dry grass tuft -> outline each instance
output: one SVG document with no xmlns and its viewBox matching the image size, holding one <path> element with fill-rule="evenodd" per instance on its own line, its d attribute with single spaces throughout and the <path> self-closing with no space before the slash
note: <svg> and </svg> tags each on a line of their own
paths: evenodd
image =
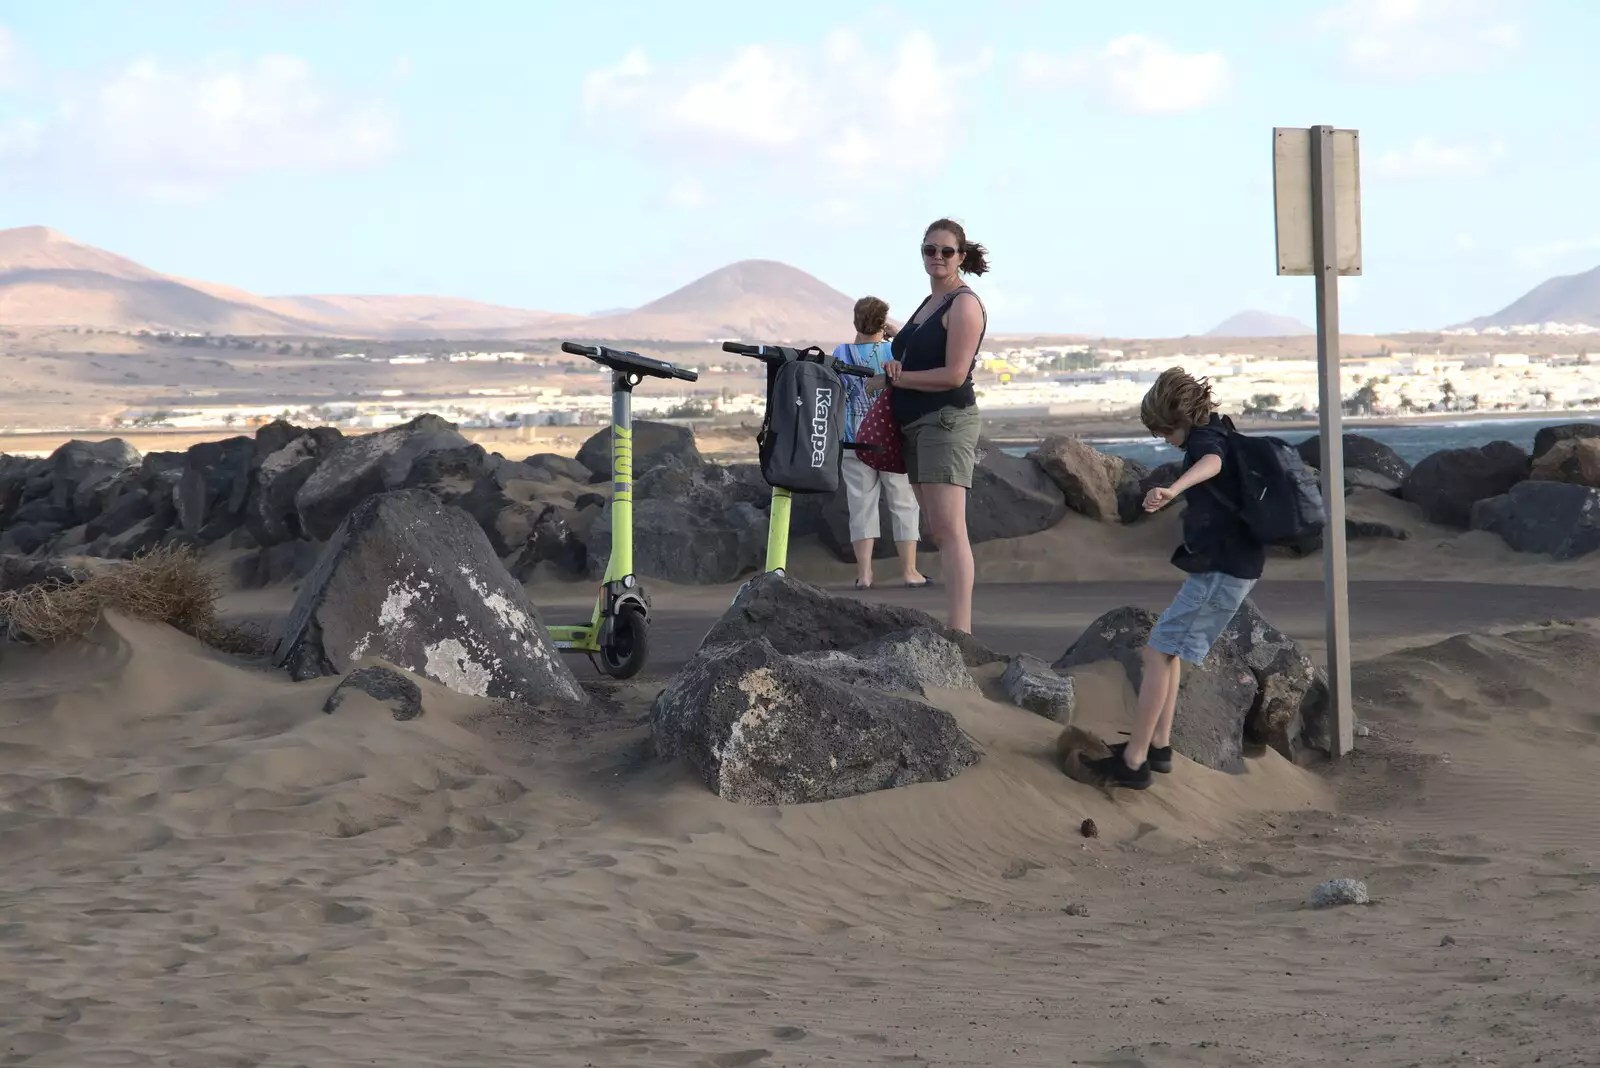
<svg viewBox="0 0 1600 1068">
<path fill-rule="evenodd" d="M 78 574 L 75 582 L 55 580 L 0 594 L 0 615 L 7 639 L 52 644 L 85 636 L 99 621 L 107 608 L 140 619 L 165 623 L 221 651 L 244 655 L 263 655 L 270 649 L 270 637 L 258 628 L 222 623 L 216 616 L 216 603 L 220 593 L 219 580 L 190 546 L 167 546 L 148 551 L 105 573 Z"/>
</svg>

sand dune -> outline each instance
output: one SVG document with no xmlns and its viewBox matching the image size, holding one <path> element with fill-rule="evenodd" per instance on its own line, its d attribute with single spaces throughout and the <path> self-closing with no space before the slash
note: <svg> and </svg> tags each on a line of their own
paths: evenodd
<svg viewBox="0 0 1600 1068">
<path fill-rule="evenodd" d="M 86 643 L 51 650 L 9 647 L 0 670 L 0 819 L 6 1043 L 14 1064 L 752 1065 L 757 1064 L 1123 1065 L 1456 1064 L 1463 1049 L 1494 1063 L 1580 1064 L 1592 1042 L 1593 830 L 1587 828 L 1597 725 L 1581 695 L 1594 689 L 1595 630 L 1569 627 L 1471 638 L 1362 665 L 1363 710 L 1386 744 L 1329 779 L 1268 755 L 1234 778 L 1184 761 L 1149 794 L 1115 796 L 1068 781 L 1051 764 L 1054 724 L 975 695 L 935 694 L 981 745 L 984 760 L 954 781 L 779 811 L 721 803 L 679 769 L 646 758 L 638 715 L 654 685 L 611 686 L 606 707 L 577 721 L 515 720 L 423 681 L 425 715 L 403 723 L 358 696 L 329 716 L 319 710 L 334 680 L 300 684 L 212 653 L 166 628 L 112 617 Z M 1504 782 L 1555 744 L 1568 755 L 1543 767 L 1548 793 L 1459 804 L 1482 774 L 1464 755 L 1498 753 Z M 1079 678 L 1085 725 L 1113 731 L 1130 696 L 1124 679 L 1092 669 Z M 1368 879 L 1376 906 L 1317 913 L 1302 905 L 1310 885 L 1336 874 Z M 1553 807 L 1559 786 L 1568 808 L 1530 836 L 1536 808 Z"/>
</svg>

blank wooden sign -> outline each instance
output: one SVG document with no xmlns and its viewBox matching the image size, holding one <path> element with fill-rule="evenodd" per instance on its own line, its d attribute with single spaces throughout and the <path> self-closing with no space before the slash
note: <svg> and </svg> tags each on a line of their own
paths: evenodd
<svg viewBox="0 0 1600 1068">
<path fill-rule="evenodd" d="M 1313 275 L 1311 152 L 1311 130 L 1307 128 L 1274 128 L 1274 182 L 1278 275 Z M 1333 130 L 1334 234 L 1338 275 L 1360 275 L 1362 271 L 1358 132 L 1354 130 Z"/>
</svg>

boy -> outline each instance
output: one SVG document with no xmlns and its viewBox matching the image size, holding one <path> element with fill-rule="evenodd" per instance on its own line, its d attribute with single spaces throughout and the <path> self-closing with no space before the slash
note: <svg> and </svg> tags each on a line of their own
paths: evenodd
<svg viewBox="0 0 1600 1068">
<path fill-rule="evenodd" d="M 1151 489 L 1143 502 L 1146 512 L 1156 512 L 1189 490 L 1209 482 L 1201 491 L 1190 495 L 1183 517 L 1183 542 L 1173 555 L 1171 563 L 1189 574 L 1170 607 L 1157 619 L 1142 654 L 1143 669 L 1134 727 L 1127 742 L 1114 745 L 1110 756 L 1085 765 L 1107 784 L 1145 790 L 1153 781 L 1152 771 L 1170 772 L 1172 765 L 1170 737 L 1179 685 L 1181 660 L 1199 666 L 1262 574 L 1266 549 L 1227 503 L 1241 500 L 1237 472 L 1228 462 L 1231 421 L 1218 416 L 1209 384 L 1176 367 L 1163 372 L 1141 403 L 1141 420 L 1150 432 L 1184 451 L 1183 471 L 1171 487 Z"/>
</svg>

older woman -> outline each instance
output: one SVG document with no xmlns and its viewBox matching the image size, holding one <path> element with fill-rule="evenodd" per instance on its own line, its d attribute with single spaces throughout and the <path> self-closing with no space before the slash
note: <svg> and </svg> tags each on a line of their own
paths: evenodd
<svg viewBox="0 0 1600 1068">
<path fill-rule="evenodd" d="M 906 475 L 878 471 L 858 460 L 853 452 L 846 451 L 840 464 L 848 505 L 849 529 L 857 566 L 856 589 L 869 589 L 873 583 L 873 555 L 880 528 L 879 507 L 880 495 L 888 500 L 894 538 L 901 560 L 903 581 L 907 587 L 922 587 L 931 584 L 915 567 L 921 510 Z M 838 346 L 832 355 L 843 362 L 873 370 L 875 381 L 880 381 L 884 364 L 890 357 L 890 344 L 885 339 L 888 311 L 887 303 L 872 295 L 859 299 L 854 308 L 855 341 L 851 344 Z M 846 395 L 844 441 L 855 442 L 862 419 L 872 403 L 867 385 L 859 377 L 844 376 Z"/>
<path fill-rule="evenodd" d="M 943 581 L 947 592 L 948 626 L 970 634 L 974 566 L 966 521 L 966 507 L 975 465 L 981 423 L 972 379 L 976 358 L 986 327 L 986 311 L 978 297 L 961 279 L 962 274 L 983 275 L 988 269 L 986 248 L 967 239 L 963 226 L 949 219 L 941 219 L 928 226 L 920 249 L 931 292 L 892 342 L 892 359 L 884 365 L 894 417 L 904 436 L 904 452 L 908 478 L 929 521 L 930 533 L 941 555 Z"/>
</svg>

